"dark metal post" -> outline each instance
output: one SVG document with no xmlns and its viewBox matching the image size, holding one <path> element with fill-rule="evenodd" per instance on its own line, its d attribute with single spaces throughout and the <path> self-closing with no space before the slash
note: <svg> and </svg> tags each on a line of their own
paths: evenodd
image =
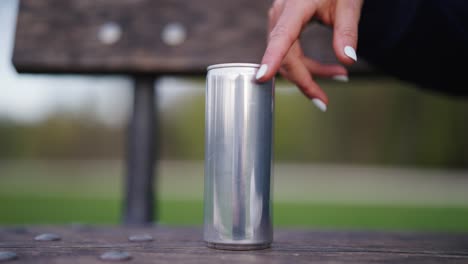
<svg viewBox="0 0 468 264">
<path fill-rule="evenodd" d="M 156 122 L 154 88 L 155 78 L 146 76 L 135 76 L 133 111 L 129 125 L 127 148 L 127 172 L 125 190 L 124 212 L 123 219 L 125 225 L 150 225 L 154 220 L 154 203 L 153 180 L 155 153 L 155 141 L 154 134 Z"/>
</svg>

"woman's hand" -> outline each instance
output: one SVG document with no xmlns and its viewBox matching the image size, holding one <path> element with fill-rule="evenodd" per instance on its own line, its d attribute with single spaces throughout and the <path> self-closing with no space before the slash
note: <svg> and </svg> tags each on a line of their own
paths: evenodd
<svg viewBox="0 0 468 264">
<path fill-rule="evenodd" d="M 296 84 L 303 93 L 322 111 L 326 111 L 328 100 L 327 96 L 311 76 L 329 77 L 343 80 L 347 80 L 347 69 L 341 65 L 325 65 L 304 56 L 299 40 L 300 33 L 312 18 L 333 27 L 333 47 L 338 60 L 345 65 L 349 65 L 357 61 L 356 50 L 358 31 L 358 24 L 363 0 L 275 0 L 269 11 L 269 35 L 268 44 L 262 60 L 262 64 L 257 72 L 256 79 L 260 82 L 269 80 L 279 71 L 282 76 Z"/>
</svg>

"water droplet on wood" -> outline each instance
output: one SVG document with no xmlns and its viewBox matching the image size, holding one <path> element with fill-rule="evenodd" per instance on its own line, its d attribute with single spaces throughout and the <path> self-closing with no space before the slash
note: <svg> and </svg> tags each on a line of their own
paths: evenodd
<svg viewBox="0 0 468 264">
<path fill-rule="evenodd" d="M 131 255 L 127 252 L 123 251 L 110 251 L 103 253 L 100 257 L 100 259 L 104 260 L 117 261 L 122 261 L 131 259 Z"/>
<path fill-rule="evenodd" d="M 37 241 L 56 241 L 61 240 L 61 237 L 59 235 L 51 233 L 44 233 L 39 235 L 34 238 Z"/>
<path fill-rule="evenodd" d="M 17 254 L 13 252 L 9 251 L 0 251 L 0 261 L 5 261 L 12 260 L 17 258 Z"/>
<path fill-rule="evenodd" d="M 140 235 L 133 235 L 128 238 L 131 241 L 138 242 L 153 241 L 153 237 L 150 235 L 146 234 L 142 234 Z"/>
</svg>

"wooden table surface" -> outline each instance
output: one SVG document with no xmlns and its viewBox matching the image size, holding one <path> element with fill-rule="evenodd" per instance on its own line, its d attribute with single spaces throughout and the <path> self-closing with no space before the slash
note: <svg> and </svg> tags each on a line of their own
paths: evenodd
<svg viewBox="0 0 468 264">
<path fill-rule="evenodd" d="M 230 251 L 210 249 L 203 244 L 200 227 L 168 227 L 160 226 L 144 228 L 129 228 L 117 226 L 96 226 L 72 225 L 68 226 L 44 226 L 0 227 L 0 252 L 14 252 L 17 258 L 0 263 L 105 263 L 99 256 L 109 251 L 126 251 L 131 257 L 124 262 L 131 263 L 290 263 L 448 263 L 468 263 L 468 234 L 441 233 L 350 231 L 336 231 L 285 229 L 274 229 L 274 241 L 270 249 L 253 251 Z M 61 237 L 59 241 L 36 241 L 34 237 L 46 233 L 52 233 Z M 128 236 L 148 234 L 154 239 L 152 241 L 138 242 L 130 241 Z"/>
</svg>

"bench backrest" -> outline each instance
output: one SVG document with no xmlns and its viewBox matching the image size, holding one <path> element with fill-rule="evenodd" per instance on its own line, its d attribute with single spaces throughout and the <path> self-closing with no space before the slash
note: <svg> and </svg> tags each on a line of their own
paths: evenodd
<svg viewBox="0 0 468 264">
<path fill-rule="evenodd" d="M 179 74 L 204 74 L 208 65 L 217 63 L 238 62 L 259 63 L 266 44 L 267 11 L 270 5 L 269 0 L 140 0 L 21 0 L 17 24 L 13 63 L 18 72 L 73 73 Z M 323 26 L 316 24 L 307 29 L 302 36 L 305 53 L 324 62 L 336 62 L 331 46 L 331 31 Z M 359 63 L 350 69 L 356 72 L 365 72 L 370 69 L 363 63 Z"/>
</svg>

